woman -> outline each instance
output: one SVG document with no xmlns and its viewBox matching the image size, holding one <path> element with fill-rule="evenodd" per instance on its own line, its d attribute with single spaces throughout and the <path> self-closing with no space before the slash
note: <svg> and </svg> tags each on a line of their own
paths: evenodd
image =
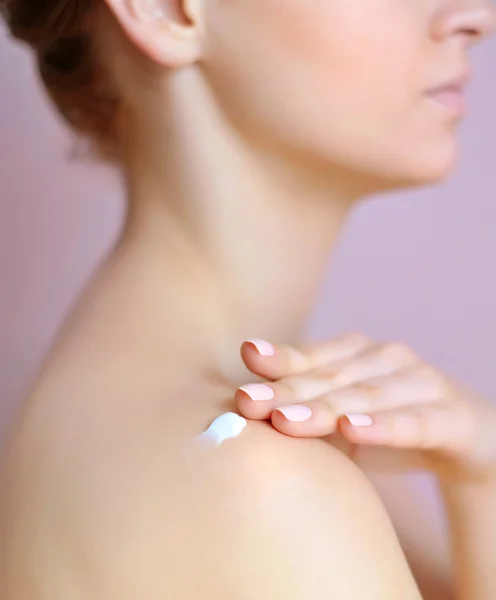
<svg viewBox="0 0 496 600">
<path fill-rule="evenodd" d="M 415 366 L 427 403 L 449 389 L 399 347 L 377 346 L 359 336 L 344 336 L 294 363 L 283 358 L 298 343 L 328 252 L 351 210 L 361 198 L 378 192 L 438 182 L 451 172 L 457 157 L 456 128 L 463 114 L 462 89 L 469 77 L 466 51 L 494 31 L 495 11 L 486 0 L 372 0 L 359 4 L 343 0 L 321 2 L 269 0 L 1 0 L 12 33 L 34 46 L 48 90 L 69 123 L 92 140 L 96 154 L 120 166 L 127 186 L 128 212 L 122 235 L 72 311 L 29 394 L 6 446 L 2 476 L 0 556 L 2 599 L 247 599 L 420 599 L 419 590 L 379 496 L 338 438 L 314 439 L 337 431 L 328 403 L 306 405 L 313 418 L 291 424 L 287 406 L 327 393 L 331 382 L 354 393 L 357 380 L 381 391 L 375 380 Z M 429 457 L 447 466 L 446 496 L 452 509 L 461 574 L 455 584 L 462 600 L 490 600 L 495 587 L 490 544 L 490 504 L 494 494 L 492 433 L 494 417 L 488 406 L 488 451 L 452 452 L 452 439 Z M 253 387 L 236 390 L 253 378 L 239 358 L 239 343 L 254 338 L 242 348 L 247 367 L 263 378 L 282 379 L 272 401 L 249 400 Z M 250 419 L 247 424 L 233 417 L 239 429 L 220 431 L 226 439 L 218 445 L 199 435 L 216 418 L 237 408 Z M 296 396 L 280 395 L 291 377 L 311 370 Z M 341 419 L 341 432 L 353 443 L 367 443 L 353 427 L 353 416 Z M 475 437 L 464 419 L 457 440 Z M 479 510 L 466 517 L 466 501 L 477 501 Z M 283 344 L 272 351 L 261 339 Z M 441 597 L 425 588 L 423 598 Z M 411 435 L 403 445 L 416 447 Z"/>
</svg>

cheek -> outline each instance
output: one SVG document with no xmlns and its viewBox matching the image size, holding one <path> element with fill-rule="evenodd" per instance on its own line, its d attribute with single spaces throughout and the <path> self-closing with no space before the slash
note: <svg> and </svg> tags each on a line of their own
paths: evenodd
<svg viewBox="0 0 496 600">
<path fill-rule="evenodd" d="M 381 3 L 377 1 L 361 3 L 362 7 L 343 10 L 332 20 L 332 15 L 324 15 L 328 23 L 334 23 L 334 27 L 320 27 L 306 31 L 300 49 L 307 68 L 302 71 L 303 77 L 306 71 L 307 82 L 323 101 L 315 107 L 325 113 L 326 108 L 331 110 L 330 116 L 339 119 L 346 115 L 353 115 L 359 120 L 375 119 L 377 126 L 382 128 L 404 116 L 417 100 L 420 89 L 418 73 L 425 35 L 421 30 L 421 16 L 407 11 L 399 12 L 391 6 L 392 1 Z M 357 3 L 347 2 L 348 7 Z M 374 127 L 371 120 L 367 127 Z"/>
<path fill-rule="evenodd" d="M 357 159 L 357 146 L 370 153 L 371 145 L 383 144 L 383 139 L 406 138 L 422 89 L 419 72 L 425 23 L 418 4 L 393 0 L 370 0 L 358 4 L 349 0 L 241 0 L 214 14 L 208 28 L 213 33 L 209 65 L 222 101 L 237 124 L 253 135 L 272 136 L 315 153 L 324 153 L 328 157 Z"/>
</svg>

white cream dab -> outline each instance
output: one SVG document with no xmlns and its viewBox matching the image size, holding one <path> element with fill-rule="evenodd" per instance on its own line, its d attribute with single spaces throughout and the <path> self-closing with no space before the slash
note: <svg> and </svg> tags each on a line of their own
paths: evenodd
<svg viewBox="0 0 496 600">
<path fill-rule="evenodd" d="M 211 440 L 218 446 L 224 441 L 228 439 L 237 437 L 245 427 L 247 423 L 246 419 L 232 412 L 228 412 L 216 418 L 206 430 L 197 438 L 205 440 Z"/>
</svg>

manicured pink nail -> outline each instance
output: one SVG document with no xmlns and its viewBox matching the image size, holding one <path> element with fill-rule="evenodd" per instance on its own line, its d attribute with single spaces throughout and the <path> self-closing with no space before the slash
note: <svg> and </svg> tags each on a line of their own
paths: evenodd
<svg viewBox="0 0 496 600">
<path fill-rule="evenodd" d="M 280 411 L 286 418 L 288 420 L 294 422 L 302 422 L 308 420 L 312 415 L 312 411 L 308 406 L 302 405 L 289 405 L 287 406 L 278 407 L 276 410 Z"/>
<path fill-rule="evenodd" d="M 273 399 L 275 395 L 274 391 L 269 385 L 263 384 L 253 383 L 255 384 L 247 384 L 239 388 L 247 394 L 252 400 L 261 401 L 265 401 Z"/>
<path fill-rule="evenodd" d="M 272 356 L 275 354 L 275 350 L 274 346 L 265 340 L 255 338 L 246 341 L 254 344 L 257 349 L 260 355 L 265 356 Z"/>
<path fill-rule="evenodd" d="M 373 425 L 373 421 L 371 417 L 367 415 L 363 414 L 347 414 L 346 417 L 353 426 L 360 427 L 367 427 Z"/>
</svg>

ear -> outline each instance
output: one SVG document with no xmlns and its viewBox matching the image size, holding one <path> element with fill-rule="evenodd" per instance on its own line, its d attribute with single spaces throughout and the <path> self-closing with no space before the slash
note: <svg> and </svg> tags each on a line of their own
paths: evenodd
<svg viewBox="0 0 496 600">
<path fill-rule="evenodd" d="M 201 30 L 199 20 L 200 16 L 198 0 L 105 0 L 106 4 L 114 15 L 127 37 L 149 58 L 160 65 L 171 67 L 179 67 L 196 62 L 201 54 Z"/>
</svg>

